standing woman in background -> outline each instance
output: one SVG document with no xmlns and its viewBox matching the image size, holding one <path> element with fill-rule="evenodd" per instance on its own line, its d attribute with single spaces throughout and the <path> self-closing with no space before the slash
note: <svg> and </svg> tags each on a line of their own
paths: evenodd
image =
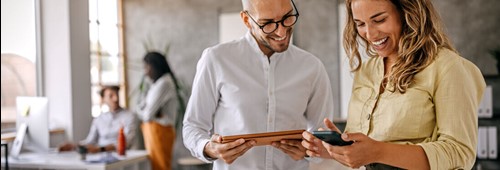
<svg viewBox="0 0 500 170">
<path fill-rule="evenodd" d="M 344 47 L 355 75 L 352 94 L 348 110 L 347 124 L 342 139 L 355 142 L 350 146 L 333 146 L 323 142 L 306 132 L 302 135 L 305 139 L 302 143 L 308 150 L 308 155 L 334 159 L 347 166 L 357 168 L 364 165 L 368 169 L 471 169 L 475 161 L 478 125 L 477 109 L 485 88 L 485 82 L 480 71 L 474 64 L 460 56 L 452 46 L 442 28 L 442 23 L 430 0 L 346 0 L 347 14 L 347 21 L 344 33 Z M 370 58 L 365 62 L 360 59 L 359 44 L 364 46 Z M 331 121 L 325 119 L 325 125 L 332 130 L 339 131 Z"/>
<path fill-rule="evenodd" d="M 175 131 L 174 124 L 176 119 L 178 108 L 178 103 L 176 91 L 176 86 L 174 82 L 174 77 L 164 55 L 157 52 L 148 52 L 144 58 L 144 66 L 147 77 L 151 79 L 152 83 L 146 95 L 140 103 L 137 111 L 143 122 L 141 126 L 144 139 L 145 146 L 151 159 L 153 170 L 170 170 L 171 166 L 172 154 L 175 137 Z"/>
</svg>

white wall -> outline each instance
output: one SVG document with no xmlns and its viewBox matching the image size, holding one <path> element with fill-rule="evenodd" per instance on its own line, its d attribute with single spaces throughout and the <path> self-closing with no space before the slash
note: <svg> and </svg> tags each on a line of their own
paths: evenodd
<svg viewBox="0 0 500 170">
<path fill-rule="evenodd" d="M 51 126 L 65 128 L 66 133 L 70 140 L 78 141 L 84 139 L 89 131 L 90 125 L 92 119 L 91 114 L 90 57 L 90 49 L 88 17 L 88 1 L 84 0 L 52 0 L 48 1 L 40 1 L 41 9 L 41 49 L 43 61 L 43 95 L 49 98 L 49 104 L 50 120 Z"/>
<path fill-rule="evenodd" d="M 245 35 L 245 34 L 248 30 L 241 18 L 239 12 L 235 12 L 233 13 L 221 13 L 219 17 L 219 43 L 223 43 L 238 39 Z"/>
<path fill-rule="evenodd" d="M 36 60 L 36 48 L 35 25 L 35 0 L 1 0 L 1 53 L 11 53 L 16 54 L 29 59 L 30 61 L 35 62 Z"/>
<path fill-rule="evenodd" d="M 340 118 L 342 120 L 346 120 L 347 118 L 348 108 L 348 104 L 351 96 L 353 80 L 353 75 L 350 71 L 349 61 L 344 51 L 340 51 L 339 59 L 340 67 L 340 103 L 340 111 L 341 109 Z M 344 50 L 342 41 L 343 37 L 343 31 L 345 26 L 346 10 L 345 3 L 341 3 L 338 7 L 339 13 L 339 39 L 339 49 Z"/>
</svg>

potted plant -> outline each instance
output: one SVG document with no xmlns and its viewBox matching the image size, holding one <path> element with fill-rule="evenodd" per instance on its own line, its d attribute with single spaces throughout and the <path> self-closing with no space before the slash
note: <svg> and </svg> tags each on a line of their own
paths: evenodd
<svg viewBox="0 0 500 170">
<path fill-rule="evenodd" d="M 496 49 L 490 51 L 490 54 L 495 58 L 497 62 L 496 65 L 497 69 L 497 73 L 500 74 L 500 47 Z"/>
</svg>

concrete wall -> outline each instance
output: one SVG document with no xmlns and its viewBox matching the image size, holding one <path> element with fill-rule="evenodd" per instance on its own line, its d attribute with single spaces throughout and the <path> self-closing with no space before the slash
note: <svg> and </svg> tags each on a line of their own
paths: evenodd
<svg viewBox="0 0 500 170">
<path fill-rule="evenodd" d="M 469 59 L 477 65 L 485 75 L 489 75 L 496 74 L 496 62 L 489 53 L 489 50 L 496 48 L 500 48 L 500 1 L 496 0 L 475 0 L 471 1 L 451 0 L 434 0 L 433 2 L 441 15 L 446 27 L 448 35 L 455 46 L 462 56 Z"/>
<path fill-rule="evenodd" d="M 229 12 L 240 12 L 242 3 L 238 0 L 189 0 L 185 1 L 167 0 L 124 0 L 125 36 L 125 45 L 128 62 L 129 85 L 132 89 L 136 87 L 143 72 L 141 60 L 146 51 L 143 44 L 151 41 L 155 49 L 162 51 L 167 43 L 171 45 L 168 58 L 176 74 L 186 85 L 190 89 L 194 77 L 196 64 L 204 49 L 217 44 L 219 36 L 218 25 L 219 14 Z M 300 0 L 296 2 L 300 15 L 294 34 L 294 44 L 311 52 L 321 59 L 325 65 L 330 77 L 333 91 L 335 96 L 339 95 L 338 84 L 339 80 L 337 72 L 338 45 L 337 34 L 338 30 L 336 21 L 337 15 L 336 6 L 337 0 L 318 0 L 310 1 Z M 132 100 L 131 104 L 132 108 L 136 101 Z M 334 104 L 339 102 L 337 96 Z"/>
<path fill-rule="evenodd" d="M 145 52 L 144 44 L 151 42 L 149 46 L 158 50 L 163 51 L 167 43 L 171 46 L 168 57 L 174 71 L 189 90 L 195 73 L 195 66 L 203 50 L 207 47 L 215 45 L 219 42 L 218 21 L 219 14 L 227 12 L 240 12 L 242 3 L 238 0 L 123 0 L 125 31 L 125 49 L 128 60 L 128 65 L 129 86 L 131 90 L 136 88 L 142 74 L 142 64 L 141 60 Z M 467 58 L 479 66 L 482 72 L 487 75 L 496 74 L 495 61 L 487 51 L 500 46 L 500 1 L 494 0 L 461 1 L 457 0 L 434 0 L 434 4 L 442 17 L 449 36 L 457 49 L 463 57 Z M 314 54 L 322 60 L 325 65 L 330 77 L 336 106 L 340 105 L 339 70 L 339 53 L 343 52 L 338 45 L 338 37 L 340 33 L 338 26 L 338 11 L 336 6 L 343 0 L 295 0 L 301 15 L 294 34 L 294 44 Z M 134 107 L 135 103 L 133 99 L 130 106 Z M 340 111 L 339 107 L 336 107 L 336 112 Z"/>
</svg>

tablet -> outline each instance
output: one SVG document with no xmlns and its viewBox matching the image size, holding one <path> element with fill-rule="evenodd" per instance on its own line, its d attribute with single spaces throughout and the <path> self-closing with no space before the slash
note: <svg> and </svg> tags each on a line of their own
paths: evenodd
<svg viewBox="0 0 500 170">
<path fill-rule="evenodd" d="M 269 145 L 273 142 L 275 141 L 286 140 L 286 139 L 291 140 L 302 140 L 302 133 L 306 130 L 287 130 L 289 131 L 284 131 L 270 132 L 262 133 L 246 134 L 240 135 L 226 136 L 222 136 L 222 143 L 226 143 L 235 141 L 239 139 L 244 139 L 245 141 L 249 140 L 253 140 L 256 142 L 256 146 Z"/>
</svg>

